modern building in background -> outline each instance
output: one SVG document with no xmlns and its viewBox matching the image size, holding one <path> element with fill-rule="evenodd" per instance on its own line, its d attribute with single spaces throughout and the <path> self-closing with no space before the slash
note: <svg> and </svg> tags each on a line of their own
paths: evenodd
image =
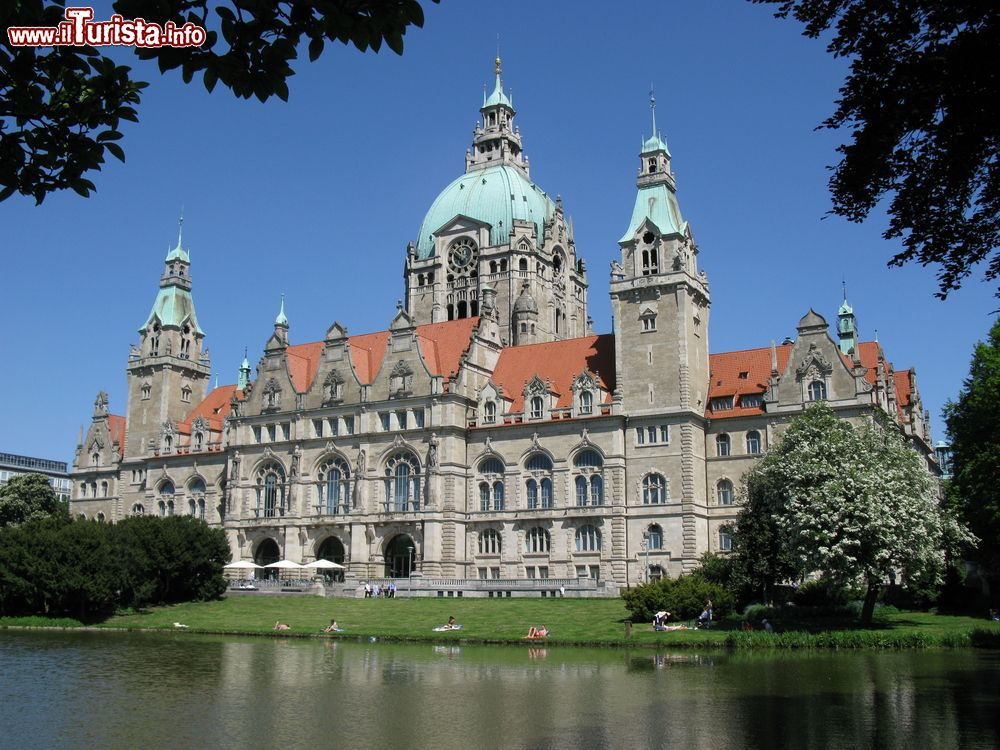
<svg viewBox="0 0 1000 750">
<path fill-rule="evenodd" d="M 617 586 L 691 570 L 703 553 L 730 548 L 725 526 L 737 516 L 739 478 L 778 439 L 789 420 L 812 402 L 823 401 L 845 419 L 889 418 L 937 471 L 914 371 L 894 369 L 880 343 L 860 341 L 856 316 L 844 297 L 833 336 L 826 319 L 811 309 L 801 316 L 794 341 L 755 340 L 741 351 L 710 353 L 711 289 L 705 267 L 722 262 L 711 248 L 702 253 L 680 209 L 670 151 L 654 125 L 639 155 L 634 209 L 621 218 L 620 252 L 600 286 L 612 297 L 613 332 L 595 334 L 587 311 L 592 276 L 561 205 L 536 183 L 497 60 L 496 86 L 484 100 L 464 171 L 433 200 L 415 240 L 404 250 L 405 289 L 386 330 L 356 335 L 334 320 L 321 341 L 295 343 L 283 303 L 255 368 L 245 359 L 234 384 L 209 389 L 211 365 L 194 302 L 190 259 L 181 239 L 167 257 L 152 308 L 141 324 L 127 364 L 128 398 L 122 415 L 110 414 L 106 394 L 98 394 L 90 428 L 76 451 L 72 511 L 112 521 L 136 514 L 191 514 L 226 530 L 235 560 L 310 562 L 320 557 L 340 562 L 360 578 L 411 575 L 456 579 L 598 579 Z"/>
<path fill-rule="evenodd" d="M 17 474 L 34 473 L 44 474 L 48 478 L 60 501 L 67 502 L 71 499 L 72 484 L 67 463 L 48 459 L 30 457 L 7 453 L 0 453 L 0 485 L 6 484 L 9 479 Z"/>
</svg>

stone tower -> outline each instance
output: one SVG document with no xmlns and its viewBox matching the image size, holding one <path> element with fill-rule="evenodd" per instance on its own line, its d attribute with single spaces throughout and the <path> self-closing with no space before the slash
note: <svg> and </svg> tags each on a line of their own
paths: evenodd
<svg viewBox="0 0 1000 750">
<path fill-rule="evenodd" d="M 495 303 L 502 339 L 511 344 L 516 337 L 512 328 L 515 303 L 526 288 L 536 307 L 534 342 L 543 342 L 583 336 L 590 332 L 587 311 L 587 280 L 585 263 L 577 254 L 570 223 L 565 217 L 561 197 L 553 200 L 532 181 L 511 97 L 503 90 L 500 61 L 497 57 L 494 90 L 484 100 L 465 162 L 465 172 L 438 195 L 422 222 L 417 241 L 409 245 L 405 269 L 406 287 L 406 309 L 417 325 L 479 315 L 482 290 L 487 284 L 496 291 Z"/>
<path fill-rule="evenodd" d="M 198 324 L 192 293 L 189 252 L 182 246 L 182 234 L 179 230 L 177 246 L 168 252 L 157 295 L 147 319 L 139 330 L 140 340 L 138 347 L 133 346 L 127 363 L 128 395 L 126 457 L 147 455 L 154 450 L 170 453 L 176 441 L 176 426 L 206 395 L 211 370 L 208 352 L 203 346 L 204 333 Z"/>
<path fill-rule="evenodd" d="M 669 149 L 656 131 L 655 100 L 651 98 L 653 135 L 642 143 L 635 204 L 629 226 L 619 241 L 622 262 L 612 262 L 610 293 L 613 307 L 618 390 L 630 422 L 625 442 L 628 461 L 637 468 L 637 482 L 650 467 L 665 469 L 665 501 L 677 508 L 666 524 L 656 505 L 640 501 L 632 526 L 663 523 L 665 548 L 679 551 L 686 561 L 694 561 L 709 545 L 703 522 L 706 510 L 704 417 L 709 386 L 708 322 L 710 300 L 706 275 L 697 270 L 697 249 L 689 225 L 681 218 Z"/>
</svg>

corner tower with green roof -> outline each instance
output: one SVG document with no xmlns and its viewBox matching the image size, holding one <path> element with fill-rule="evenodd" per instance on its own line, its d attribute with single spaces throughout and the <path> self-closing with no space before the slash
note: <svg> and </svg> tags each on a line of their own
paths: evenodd
<svg viewBox="0 0 1000 750">
<path fill-rule="evenodd" d="M 203 349 L 204 333 L 197 320 L 192 292 L 189 251 L 183 245 L 182 234 L 179 230 L 177 245 L 168 251 L 153 306 L 143 325 L 139 329 L 140 343 L 131 349 L 127 366 L 128 380 L 128 433 L 126 437 L 126 458 L 150 455 L 154 451 L 160 452 L 173 443 L 173 432 L 194 406 L 202 401 L 207 393 L 211 368 L 207 349 Z"/>
<path fill-rule="evenodd" d="M 406 309 L 417 325 L 478 316 L 482 291 L 487 285 L 496 290 L 496 307 L 502 338 L 510 345 L 516 340 L 513 328 L 513 305 L 526 287 L 539 310 L 534 341 L 540 342 L 579 337 L 591 332 L 587 312 L 587 279 L 585 263 L 577 254 L 571 224 L 565 217 L 561 198 L 552 199 L 532 180 L 510 94 L 503 90 L 501 61 L 497 57 L 493 92 L 484 97 L 471 148 L 466 152 L 464 173 L 453 181 L 436 197 L 422 222 L 415 242 L 409 244 L 406 262 Z"/>
</svg>

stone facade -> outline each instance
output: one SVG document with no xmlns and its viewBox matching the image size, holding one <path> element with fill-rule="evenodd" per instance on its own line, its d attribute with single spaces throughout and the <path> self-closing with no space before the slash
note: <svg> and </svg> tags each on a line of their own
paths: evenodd
<svg viewBox="0 0 1000 750">
<path fill-rule="evenodd" d="M 691 228 L 681 217 L 669 150 L 655 129 L 641 149 L 635 208 L 609 276 L 615 331 L 594 336 L 587 314 L 588 273 L 558 199 L 553 201 L 531 181 L 512 104 L 502 88 L 498 61 L 496 88 L 483 106 L 464 174 L 437 197 L 406 257 L 406 294 L 386 331 L 356 336 L 334 321 L 322 341 L 293 345 L 283 304 L 252 379 L 245 360 L 237 383 L 208 390 L 209 357 L 195 313 L 189 258 L 181 239 L 168 255 L 157 298 L 129 358 L 126 416 L 111 415 L 102 392 L 74 463 L 73 513 L 113 521 L 130 514 L 193 514 L 225 529 L 235 560 L 336 560 L 360 578 L 411 574 L 452 578 L 599 578 L 620 586 L 692 569 L 703 552 L 727 549 L 724 526 L 736 516 L 741 475 L 777 440 L 789 419 L 811 401 L 823 400 L 845 418 L 862 421 L 880 413 L 895 421 L 934 468 L 926 419 L 911 370 L 894 371 L 878 342 L 859 342 L 853 311 L 845 301 L 838 316 L 838 342 L 824 319 L 811 310 L 800 320 L 796 340 L 723 354 L 709 354 L 710 289 Z"/>
</svg>

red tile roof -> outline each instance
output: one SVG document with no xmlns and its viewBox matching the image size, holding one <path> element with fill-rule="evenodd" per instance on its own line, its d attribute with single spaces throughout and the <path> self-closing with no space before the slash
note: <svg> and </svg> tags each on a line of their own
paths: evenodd
<svg viewBox="0 0 1000 750">
<path fill-rule="evenodd" d="M 112 443 L 117 441 L 119 445 L 119 455 L 121 458 L 124 454 L 126 433 L 126 416 L 108 414 L 108 424 Z"/>
<path fill-rule="evenodd" d="M 745 408 L 740 406 L 740 396 L 747 394 L 763 394 L 767 389 L 771 371 L 770 347 L 711 354 L 709 360 L 710 382 L 706 415 L 713 419 L 758 414 L 764 411 L 763 404 L 758 407 Z M 792 348 L 792 344 L 784 344 L 776 347 L 778 373 L 782 373 L 787 366 Z M 733 409 L 711 411 L 711 400 L 716 397 L 733 396 Z M 741 373 L 746 373 L 746 377 L 740 378 Z"/>
<path fill-rule="evenodd" d="M 893 374 L 896 392 L 897 408 L 901 418 L 905 417 L 906 410 L 912 406 L 913 387 L 912 380 L 913 371 L 909 369 L 907 370 L 895 371 Z"/>
<path fill-rule="evenodd" d="M 231 400 L 234 392 L 238 398 L 242 398 L 242 391 L 237 390 L 236 384 L 231 384 L 214 388 L 188 415 L 178 426 L 178 431 L 183 434 L 190 434 L 191 423 L 199 417 L 203 417 L 208 422 L 210 429 L 214 432 L 222 432 L 224 421 L 231 411 Z"/>
<path fill-rule="evenodd" d="M 584 369 L 596 374 L 598 383 L 608 394 L 606 401 L 610 401 L 610 394 L 615 388 L 615 368 L 614 337 L 611 333 L 566 340 L 506 348 L 502 350 L 491 380 L 502 389 L 504 397 L 513 400 L 508 412 L 515 413 L 524 411 L 523 392 L 526 384 L 536 375 L 550 383 L 551 390 L 558 395 L 557 407 L 570 406 L 572 397 L 571 384 Z"/>
<path fill-rule="evenodd" d="M 381 366 L 390 333 L 386 331 L 379 332 L 349 337 L 348 344 L 352 362 L 356 374 L 361 384 L 370 384 Z"/>
<path fill-rule="evenodd" d="M 478 316 L 449 322 L 423 325 L 417 327 L 417 335 L 422 356 L 432 375 L 447 377 L 457 373 L 462 354 L 468 350 L 473 332 L 480 319 Z"/>
<path fill-rule="evenodd" d="M 292 346 L 288 346 L 286 350 L 288 369 L 293 385 L 297 392 L 302 393 L 309 389 L 316 374 L 324 346 L 324 342 L 313 342 Z"/>
</svg>

